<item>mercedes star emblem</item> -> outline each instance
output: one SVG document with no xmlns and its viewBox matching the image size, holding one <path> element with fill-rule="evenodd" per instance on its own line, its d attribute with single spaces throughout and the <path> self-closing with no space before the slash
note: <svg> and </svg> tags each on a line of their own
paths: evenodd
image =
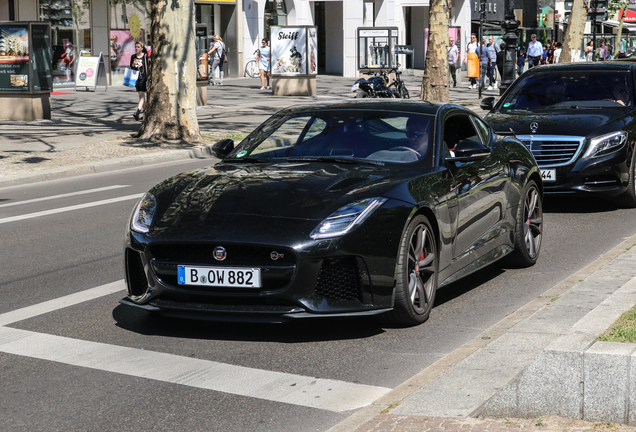
<svg viewBox="0 0 636 432">
<path fill-rule="evenodd" d="M 532 122 L 530 125 L 530 129 L 532 133 L 536 133 L 538 128 L 538 123 L 536 122 Z"/>
</svg>

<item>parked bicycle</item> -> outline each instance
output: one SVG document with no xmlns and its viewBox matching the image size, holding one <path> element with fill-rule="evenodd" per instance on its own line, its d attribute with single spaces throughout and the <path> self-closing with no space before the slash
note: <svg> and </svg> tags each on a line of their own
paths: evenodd
<svg viewBox="0 0 636 432">
<path fill-rule="evenodd" d="M 356 92 L 356 98 L 410 98 L 409 92 L 401 78 L 402 71 L 394 68 L 387 70 L 383 70 L 376 72 L 368 72 L 363 75 L 372 75 L 368 78 L 361 78 L 356 81 L 352 87 L 352 92 Z M 394 73 L 394 81 L 389 84 L 390 79 L 389 74 Z"/>
<path fill-rule="evenodd" d="M 260 77 L 259 66 L 258 68 L 257 57 L 258 49 L 253 52 L 254 57 L 252 60 L 248 61 L 245 67 L 244 76 L 248 76 L 252 78 L 256 78 Z"/>
</svg>

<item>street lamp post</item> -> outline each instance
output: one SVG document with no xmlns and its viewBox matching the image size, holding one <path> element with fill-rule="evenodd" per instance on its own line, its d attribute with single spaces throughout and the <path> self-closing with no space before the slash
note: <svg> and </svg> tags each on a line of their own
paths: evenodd
<svg viewBox="0 0 636 432">
<path fill-rule="evenodd" d="M 503 26 L 505 33 L 502 38 L 506 44 L 503 68 L 503 75 L 500 87 L 500 96 L 504 93 L 508 86 L 512 84 L 515 79 L 516 53 L 516 49 L 518 37 L 516 33 L 519 23 L 515 18 L 514 11 L 514 0 L 506 0 L 505 5 L 505 13 Z"/>
</svg>

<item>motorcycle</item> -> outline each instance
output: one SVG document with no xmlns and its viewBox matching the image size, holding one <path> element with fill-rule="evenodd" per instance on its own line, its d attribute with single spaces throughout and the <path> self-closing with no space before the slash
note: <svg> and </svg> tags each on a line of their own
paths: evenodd
<svg viewBox="0 0 636 432">
<path fill-rule="evenodd" d="M 368 78 L 359 78 L 352 86 L 352 92 L 356 93 L 356 98 L 409 98 L 408 91 L 400 77 L 401 72 L 395 68 L 391 68 L 388 73 L 384 70 L 377 72 L 368 72 L 363 75 L 372 75 Z M 389 73 L 395 73 L 395 79 L 393 83 L 389 84 Z"/>
</svg>

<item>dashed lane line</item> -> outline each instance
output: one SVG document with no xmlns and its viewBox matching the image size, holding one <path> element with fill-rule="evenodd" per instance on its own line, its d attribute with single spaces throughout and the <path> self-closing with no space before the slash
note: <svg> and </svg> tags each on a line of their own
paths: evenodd
<svg viewBox="0 0 636 432">
<path fill-rule="evenodd" d="M 8 223 L 18 221 L 40 217 L 55 214 L 83 209 L 103 205 L 129 200 L 141 198 L 144 194 L 142 193 L 119 197 L 71 206 L 64 207 L 38 212 L 4 218 L 0 218 L 0 224 Z"/>
<path fill-rule="evenodd" d="M 45 201 L 76 196 L 78 196 L 92 193 L 96 193 L 111 190 L 128 187 L 131 185 L 112 185 L 104 187 L 87 190 L 78 191 L 69 193 L 50 196 L 21 201 L 12 202 L 0 204 L 0 208 L 4 208 L 14 206 L 28 204 Z"/>
</svg>

